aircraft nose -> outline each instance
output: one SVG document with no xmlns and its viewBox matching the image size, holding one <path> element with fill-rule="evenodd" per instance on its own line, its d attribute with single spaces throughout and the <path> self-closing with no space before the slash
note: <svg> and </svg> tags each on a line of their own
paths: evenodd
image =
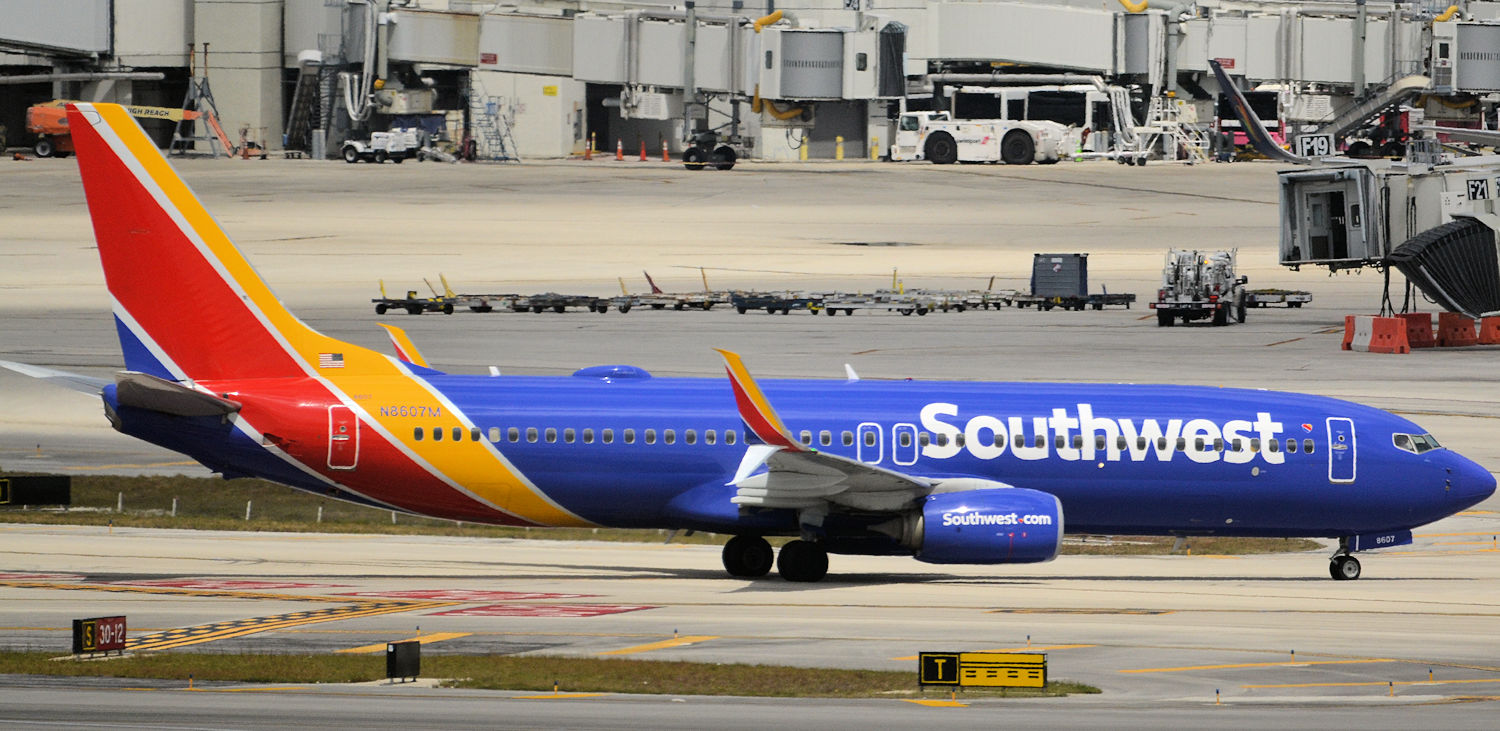
<svg viewBox="0 0 1500 731">
<path fill-rule="evenodd" d="M 1453 500 L 1461 505 L 1460 509 L 1480 503 L 1494 494 L 1497 485 L 1495 477 L 1485 467 L 1454 453 L 1454 459 L 1447 465 L 1449 492 Z"/>
</svg>

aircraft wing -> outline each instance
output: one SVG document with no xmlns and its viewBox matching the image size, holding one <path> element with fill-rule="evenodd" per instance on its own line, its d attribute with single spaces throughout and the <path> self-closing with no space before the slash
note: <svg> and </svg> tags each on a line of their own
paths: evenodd
<svg viewBox="0 0 1500 731">
<path fill-rule="evenodd" d="M 0 361 L 0 367 L 31 377 L 48 381 L 60 386 L 98 397 L 104 387 L 110 384 L 110 380 L 85 376 L 64 371 L 26 364 L 7 361 Z"/>
<path fill-rule="evenodd" d="M 1312 164 L 1311 159 L 1295 155 L 1278 145 L 1253 111 L 1244 96 L 1229 78 L 1217 61 L 1210 59 L 1209 63 L 1217 79 L 1223 94 L 1228 96 L 1243 129 L 1257 151 L 1269 158 L 1295 164 Z"/>
<path fill-rule="evenodd" d="M 859 510 L 883 511 L 900 509 L 933 491 L 933 481 L 819 451 L 794 439 L 751 376 L 738 355 L 729 351 L 719 350 L 725 361 L 739 411 L 747 430 L 759 443 L 752 444 L 731 484 L 738 489 L 732 503 L 749 507 L 816 509 L 832 504 Z"/>
<path fill-rule="evenodd" d="M 1455 141 L 1486 146 L 1500 146 L 1500 131 L 1449 127 L 1437 125 L 1416 125 L 1412 129 L 1435 134 L 1443 134 Z"/>
</svg>

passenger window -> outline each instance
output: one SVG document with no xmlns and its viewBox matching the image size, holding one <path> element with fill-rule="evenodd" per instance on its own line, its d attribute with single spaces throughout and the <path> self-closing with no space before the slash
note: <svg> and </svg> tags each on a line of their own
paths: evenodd
<svg viewBox="0 0 1500 731">
<path fill-rule="evenodd" d="M 554 428 L 547 428 L 545 431 L 545 441 L 548 443 L 555 443 L 557 440 L 557 430 Z"/>
<path fill-rule="evenodd" d="M 456 427 L 452 427 L 452 440 L 456 442 L 463 440 L 463 428 L 455 426 Z"/>
<path fill-rule="evenodd" d="M 1037 443 L 1034 445 L 1040 448 L 1045 448 L 1047 445 L 1047 436 L 1042 434 L 1037 434 L 1035 442 Z"/>
<path fill-rule="evenodd" d="M 992 445 L 996 447 L 1004 447 L 1007 440 L 1001 433 L 997 432 L 992 434 Z"/>
<path fill-rule="evenodd" d="M 502 434 L 500 427 L 490 427 L 488 431 L 488 440 L 492 443 L 500 443 Z"/>
<path fill-rule="evenodd" d="M 644 443 L 648 445 L 655 444 L 657 434 L 655 429 L 646 429 L 644 432 Z"/>
<path fill-rule="evenodd" d="M 732 430 L 725 430 L 724 439 L 724 445 L 732 445 L 736 444 L 737 440 L 736 432 Z"/>
<path fill-rule="evenodd" d="M 478 427 L 474 427 L 470 429 L 470 440 L 476 442 L 481 441 L 481 431 Z"/>
<path fill-rule="evenodd" d="M 864 444 L 868 447 L 873 447 L 876 445 L 877 439 L 875 432 L 871 431 L 864 432 Z"/>
<path fill-rule="evenodd" d="M 1267 448 L 1270 453 L 1280 453 L 1280 441 L 1275 439 L 1271 439 L 1267 441 Z"/>
<path fill-rule="evenodd" d="M 536 443 L 538 440 L 538 430 L 534 427 L 526 428 L 526 441 L 529 443 Z"/>
<path fill-rule="evenodd" d="M 1199 437 L 1194 439 L 1193 448 L 1195 452 L 1202 452 L 1206 451 L 1205 443 L 1206 445 L 1205 438 Z"/>
<path fill-rule="evenodd" d="M 671 429 L 667 429 L 663 431 L 663 443 L 668 445 L 675 444 L 675 431 Z"/>
<path fill-rule="evenodd" d="M 824 430 L 819 432 L 819 441 L 821 445 L 826 447 L 832 445 L 832 435 L 830 431 Z"/>
<path fill-rule="evenodd" d="M 924 447 L 931 445 L 931 435 L 927 432 L 920 432 L 918 436 L 919 444 Z"/>
<path fill-rule="evenodd" d="M 1315 442 L 1311 439 L 1303 439 L 1303 452 L 1307 454 L 1311 454 L 1315 452 Z"/>
<path fill-rule="evenodd" d="M 437 427 L 433 429 L 433 433 L 432 437 L 433 441 L 442 441 L 444 435 L 444 431 L 442 427 Z"/>
<path fill-rule="evenodd" d="M 954 436 L 954 444 L 959 447 L 964 447 L 966 443 L 966 439 L 964 433 L 960 433 Z"/>
<path fill-rule="evenodd" d="M 1157 450 L 1165 450 L 1168 445 L 1168 440 L 1164 437 L 1159 437 L 1157 440 Z"/>
<path fill-rule="evenodd" d="M 415 427 L 413 435 L 414 441 L 422 441 L 424 437 L 424 429 L 421 427 Z"/>
<path fill-rule="evenodd" d="M 716 442 L 717 431 L 710 429 L 704 431 L 704 443 L 707 445 L 714 445 Z"/>
<path fill-rule="evenodd" d="M 582 440 L 584 444 L 590 444 L 594 443 L 595 435 L 594 430 L 590 428 L 585 428 L 582 432 Z"/>
<path fill-rule="evenodd" d="M 1025 440 L 1024 435 L 1017 433 L 1013 438 L 1013 443 L 1015 448 L 1021 448 L 1025 446 Z"/>
<path fill-rule="evenodd" d="M 1178 437 L 1176 440 L 1176 450 L 1180 452 L 1186 452 L 1186 439 L 1182 437 Z"/>
<path fill-rule="evenodd" d="M 847 431 L 843 431 L 841 434 L 841 445 L 846 446 L 854 446 L 854 436 L 853 432 Z"/>
<path fill-rule="evenodd" d="M 1219 452 L 1223 452 L 1225 447 L 1225 441 L 1221 438 L 1216 438 L 1213 443 L 1214 451 Z"/>
<path fill-rule="evenodd" d="M 576 436 L 576 432 L 574 428 L 566 428 L 563 433 L 564 439 L 565 442 L 571 444 L 575 442 Z"/>
<path fill-rule="evenodd" d="M 912 443 L 911 434 L 903 431 L 900 435 L 898 440 L 901 447 L 909 447 Z"/>
<path fill-rule="evenodd" d="M 1083 446 L 1083 442 L 1084 440 L 1082 434 L 1075 434 L 1072 438 L 1072 447 L 1075 449 L 1081 449 Z"/>
<path fill-rule="evenodd" d="M 1136 447 L 1137 451 L 1144 450 L 1147 448 L 1147 439 L 1143 436 L 1137 436 L 1137 445 Z"/>
<path fill-rule="evenodd" d="M 520 433 L 518 428 L 512 427 L 507 430 L 507 440 L 512 443 L 519 442 L 520 440 Z"/>
<path fill-rule="evenodd" d="M 1116 450 L 1123 451 L 1127 449 L 1128 441 L 1124 435 L 1117 437 L 1116 442 Z"/>
<path fill-rule="evenodd" d="M 937 434 L 936 437 L 936 444 L 939 446 L 947 446 L 949 439 L 946 434 Z M 927 437 L 926 432 L 922 436 Z"/>
<path fill-rule="evenodd" d="M 612 428 L 606 428 L 601 431 L 601 441 L 605 444 L 612 444 L 614 439 L 614 434 Z"/>
<path fill-rule="evenodd" d="M 1288 452 L 1292 453 L 1296 453 L 1298 450 L 1298 443 L 1296 439 L 1292 438 L 1288 438 L 1286 441 L 1286 448 Z"/>
<path fill-rule="evenodd" d="M 803 430 L 800 435 L 800 439 L 801 443 L 808 446 L 812 445 L 813 436 L 811 432 L 807 430 Z"/>
<path fill-rule="evenodd" d="M 624 444 L 634 444 L 636 436 L 634 429 L 627 428 L 623 430 L 622 436 Z"/>
<path fill-rule="evenodd" d="M 695 430 L 689 429 L 684 431 L 684 443 L 688 445 L 692 445 L 696 443 L 696 434 Z"/>
<path fill-rule="evenodd" d="M 1250 451 L 1253 453 L 1258 453 L 1261 448 L 1261 442 L 1259 438 L 1250 438 Z"/>
<path fill-rule="evenodd" d="M 1107 438 L 1103 434 L 1099 435 L 1096 435 L 1095 442 L 1095 450 L 1105 450 L 1107 447 Z"/>
</svg>

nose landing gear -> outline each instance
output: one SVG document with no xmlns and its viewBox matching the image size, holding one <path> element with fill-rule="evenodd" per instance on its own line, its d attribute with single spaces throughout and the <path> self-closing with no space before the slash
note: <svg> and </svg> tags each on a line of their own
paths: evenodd
<svg viewBox="0 0 1500 731">
<path fill-rule="evenodd" d="M 1361 565 L 1358 559 L 1351 555 L 1348 537 L 1340 538 L 1339 547 L 1331 557 L 1329 569 L 1331 577 L 1335 580 L 1357 580 L 1361 574 Z"/>
</svg>

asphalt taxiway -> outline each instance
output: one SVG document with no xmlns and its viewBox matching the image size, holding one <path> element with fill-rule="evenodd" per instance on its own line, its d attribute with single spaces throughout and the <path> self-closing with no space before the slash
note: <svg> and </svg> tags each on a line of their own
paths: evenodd
<svg viewBox="0 0 1500 731">
<path fill-rule="evenodd" d="M 1343 315 L 1377 308 L 1379 278 L 1277 268 L 1275 166 L 1260 164 L 1134 168 L 1099 163 L 1023 168 L 846 164 L 744 165 L 727 175 L 668 166 L 559 162 L 515 166 L 363 165 L 285 161 L 185 161 L 177 167 L 285 302 L 310 325 L 338 338 L 387 349 L 376 320 L 402 325 L 438 369 L 560 375 L 594 363 L 633 363 L 659 375 L 723 376 L 711 346 L 738 349 L 758 377 L 842 377 L 847 362 L 863 377 L 1168 382 L 1309 391 L 1407 413 L 1449 446 L 1492 468 L 1500 464 L 1500 397 L 1492 347 L 1367 356 L 1338 350 Z M 1495 498 L 1473 512 L 1422 529 L 1416 546 L 1369 556 L 1360 582 L 1330 582 L 1321 553 L 1244 557 L 1066 557 L 1038 567 L 934 568 L 903 559 L 835 557 L 830 581 L 811 586 L 724 580 L 715 551 L 697 546 L 477 541 L 441 538 L 194 533 L 0 525 L 0 647 L 62 649 L 69 618 L 127 613 L 134 637 L 185 650 L 323 651 L 428 637 L 427 652 L 535 652 L 904 669 L 918 650 L 1046 648 L 1055 676 L 1099 685 L 1103 696 L 999 704 L 1008 718 L 1064 725 L 1481 726 L 1494 704 L 1455 702 L 1500 695 Z M 614 293 L 645 267 L 666 290 L 697 289 L 702 266 L 716 288 L 872 289 L 889 285 L 893 267 L 908 287 L 1024 287 L 1033 252 L 1090 252 L 1091 289 L 1154 296 L 1163 253 L 1169 248 L 1237 248 L 1252 285 L 1312 290 L 1316 300 L 1303 310 L 1253 310 L 1244 326 L 1157 328 L 1148 309 L 1072 312 L 1007 309 L 914 317 L 657 311 L 376 317 L 369 304 L 381 278 L 395 292 L 444 272 L 459 290 Z M 0 358 L 106 376 L 122 366 L 74 165 L 55 160 L 1 165 Z M 12 470 L 204 474 L 179 456 L 110 432 L 96 400 L 0 371 L 0 465 Z M 972 726 L 993 701 L 962 708 L 909 708 L 902 702 L 687 700 L 693 714 L 667 699 L 603 697 L 567 702 L 505 700 L 514 725 L 654 727 L 788 724 L 849 727 L 901 721 Z M 80 723 L 74 697 L 136 711 L 129 719 L 219 726 L 288 718 L 320 706 L 325 688 L 208 695 L 141 693 L 71 681 L 4 680 L 7 718 Z M 373 688 L 315 716 L 333 726 L 369 720 L 508 723 L 483 703 L 449 704 L 450 691 Z M 233 715 L 250 706 L 283 716 Z"/>
</svg>

